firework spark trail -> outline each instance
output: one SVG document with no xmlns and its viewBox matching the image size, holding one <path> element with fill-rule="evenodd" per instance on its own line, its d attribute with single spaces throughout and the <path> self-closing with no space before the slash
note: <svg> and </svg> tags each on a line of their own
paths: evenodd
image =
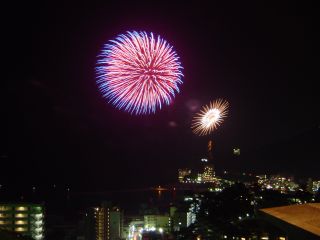
<svg viewBox="0 0 320 240">
<path fill-rule="evenodd" d="M 179 58 L 171 46 L 163 39 L 159 35 L 156 39 L 152 33 L 148 34 L 145 32 L 138 32 L 134 31 L 119 35 L 115 40 L 111 40 L 110 44 L 106 44 L 98 58 L 96 70 L 98 86 L 104 97 L 118 108 L 136 114 L 148 114 L 153 113 L 164 104 L 169 105 L 175 96 L 175 92 L 179 92 L 178 84 L 182 84 L 182 67 Z"/>
<path fill-rule="evenodd" d="M 214 131 L 223 121 L 223 119 L 227 116 L 228 112 L 229 103 L 225 100 L 221 99 L 217 99 L 217 100 L 210 102 L 210 104 L 203 107 L 202 108 L 199 113 L 196 114 L 192 122 L 193 122 L 191 127 L 193 132 L 198 135 L 201 136 L 207 135 Z"/>
</svg>

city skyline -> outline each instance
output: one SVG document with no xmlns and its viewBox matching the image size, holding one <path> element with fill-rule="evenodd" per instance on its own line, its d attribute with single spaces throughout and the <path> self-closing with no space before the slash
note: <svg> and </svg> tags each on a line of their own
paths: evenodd
<svg viewBox="0 0 320 240">
<path fill-rule="evenodd" d="M 162 182 L 171 182 L 176 179 L 178 168 L 191 166 L 206 157 L 208 137 L 196 137 L 190 129 L 193 115 L 204 105 L 217 98 L 225 98 L 230 104 L 228 117 L 214 133 L 213 163 L 219 172 L 228 169 L 241 172 L 278 173 L 317 177 L 320 168 L 317 161 L 319 141 L 319 114 L 317 108 L 318 98 L 312 74 L 313 51 L 315 51 L 312 24 L 306 8 L 295 3 L 281 3 L 274 5 L 263 3 L 235 3 L 232 7 L 225 3 L 165 3 L 153 5 L 149 3 L 142 4 L 109 2 L 104 4 L 92 2 L 87 4 L 53 3 L 32 4 L 18 9 L 18 17 L 10 22 L 10 43 L 6 44 L 11 64 L 7 96 L 10 100 L 7 113 L 8 126 L 3 126 L 6 133 L 6 144 L 1 151 L 1 161 L 6 169 L 14 169 L 19 181 L 35 184 L 40 181 L 47 183 L 68 183 L 79 186 L 98 186 L 106 189 L 152 185 Z M 180 57 L 184 74 L 182 89 L 171 105 L 151 116 L 134 116 L 116 109 L 105 102 L 98 90 L 94 72 L 96 57 L 105 42 L 126 31 L 135 29 L 149 31 L 159 34 L 170 42 Z M 5 171 L 0 177 L 0 184 L 9 184 L 11 173 Z M 233 154 L 233 148 L 241 149 L 240 157 Z"/>
</svg>

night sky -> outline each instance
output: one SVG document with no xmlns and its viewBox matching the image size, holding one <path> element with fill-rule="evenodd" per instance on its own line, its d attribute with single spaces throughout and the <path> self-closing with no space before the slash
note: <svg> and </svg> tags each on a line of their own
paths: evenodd
<svg viewBox="0 0 320 240">
<path fill-rule="evenodd" d="M 5 141 L 1 148 L 1 166 L 0 183 L 11 184 L 21 183 L 26 184 L 67 184 L 78 189 L 111 189 L 158 185 L 176 181 L 178 168 L 195 166 L 206 153 L 206 145 L 210 137 L 215 140 L 214 163 L 219 173 L 225 169 L 240 172 L 295 174 L 301 176 L 319 177 L 319 99 L 316 84 L 319 74 L 314 69 L 318 68 L 318 41 L 315 34 L 316 28 L 310 6 L 288 0 L 273 5 L 266 1 L 235 2 L 217 1 L 212 3 L 197 1 L 190 2 L 160 1 L 150 3 L 134 1 L 116 2 L 59 3 L 53 1 L 49 3 L 19 5 L 11 7 L 6 22 L 8 32 L 4 51 L 8 53 L 6 75 L 7 89 L 4 99 L 7 124 L 3 125 L 2 137 Z M 150 116 L 137 116 L 118 110 L 103 99 L 97 88 L 94 69 L 97 55 L 105 42 L 128 30 L 144 30 L 159 34 L 173 45 L 183 65 L 184 81 L 173 104 Z M 192 116 L 203 105 L 217 98 L 227 99 L 230 104 L 229 116 L 213 135 L 208 137 L 196 137 L 190 130 Z M 234 147 L 241 148 L 241 155 L 237 158 L 231 153 Z"/>
</svg>

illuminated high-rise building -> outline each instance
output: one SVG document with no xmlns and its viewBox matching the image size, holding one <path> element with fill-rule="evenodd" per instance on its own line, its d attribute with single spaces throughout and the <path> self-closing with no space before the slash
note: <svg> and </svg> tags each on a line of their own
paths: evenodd
<svg viewBox="0 0 320 240">
<path fill-rule="evenodd" d="M 240 148 L 233 148 L 233 155 L 238 156 L 240 156 Z"/>
<path fill-rule="evenodd" d="M 313 193 L 317 193 L 315 192 L 319 191 L 320 187 L 320 181 L 313 181 L 312 184 L 312 189 Z"/>
<path fill-rule="evenodd" d="M 111 207 L 110 204 L 105 203 L 100 207 L 98 207 L 94 208 L 95 225 L 96 233 L 96 240 L 114 240 L 121 239 L 122 229 L 122 225 L 123 215 L 119 208 L 115 207 Z"/>
<path fill-rule="evenodd" d="M 207 182 L 212 182 L 214 181 L 215 171 L 214 173 L 213 156 L 213 141 L 209 139 L 207 149 L 208 154 L 208 158 L 207 161 L 201 161 L 205 163 L 204 165 L 202 177 L 202 181 Z"/>
<path fill-rule="evenodd" d="M 178 179 L 180 183 L 212 183 L 217 181 L 216 177 L 215 179 L 215 174 L 213 162 L 213 153 L 212 155 L 213 147 L 213 141 L 209 139 L 207 147 L 207 158 L 202 158 L 201 161 L 201 165 L 202 171 L 199 172 L 195 174 L 191 174 L 191 170 L 186 168 L 184 169 L 178 169 Z"/>
<path fill-rule="evenodd" d="M 191 174 L 191 170 L 186 168 L 184 169 L 178 169 L 178 179 L 180 183 L 183 183 L 184 182 L 184 178 L 189 175 Z"/>
<path fill-rule="evenodd" d="M 215 176 L 214 169 L 212 164 L 206 164 L 204 167 L 203 173 L 201 174 L 202 180 L 202 182 L 214 182 L 215 180 Z"/>
<path fill-rule="evenodd" d="M 178 210 L 178 208 L 174 206 L 171 206 L 170 209 L 170 226 L 171 230 L 178 231 L 180 231 L 181 228 L 185 228 L 190 226 L 193 222 L 194 224 L 193 218 L 194 216 L 192 212 L 185 209 L 181 211 L 182 210 Z"/>
<path fill-rule="evenodd" d="M 3 204 L 0 203 L 0 229 L 2 229 L 15 232 L 25 236 L 29 236 L 36 240 L 40 240 L 44 239 L 44 206 L 40 204 L 30 204 L 26 203 L 14 204 L 7 203 Z"/>
<path fill-rule="evenodd" d="M 161 233 L 162 231 L 166 232 L 170 230 L 170 216 L 168 215 L 144 215 L 144 229 L 147 231 L 154 231 L 159 230 Z"/>
</svg>

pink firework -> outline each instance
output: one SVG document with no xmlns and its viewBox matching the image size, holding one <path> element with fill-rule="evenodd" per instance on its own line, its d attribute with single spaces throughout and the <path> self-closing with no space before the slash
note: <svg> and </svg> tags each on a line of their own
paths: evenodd
<svg viewBox="0 0 320 240">
<path fill-rule="evenodd" d="M 159 35 L 156 39 L 152 33 L 140 32 L 133 31 L 118 36 L 115 40 L 111 40 L 110 43 L 105 45 L 98 59 L 96 69 L 98 86 L 105 98 L 118 108 L 136 114 L 148 114 L 153 113 L 164 104 L 169 105 L 172 101 L 176 92 L 179 92 L 178 84 L 182 84 L 182 67 L 179 61 L 179 58 L 171 46 L 163 39 Z"/>
</svg>

